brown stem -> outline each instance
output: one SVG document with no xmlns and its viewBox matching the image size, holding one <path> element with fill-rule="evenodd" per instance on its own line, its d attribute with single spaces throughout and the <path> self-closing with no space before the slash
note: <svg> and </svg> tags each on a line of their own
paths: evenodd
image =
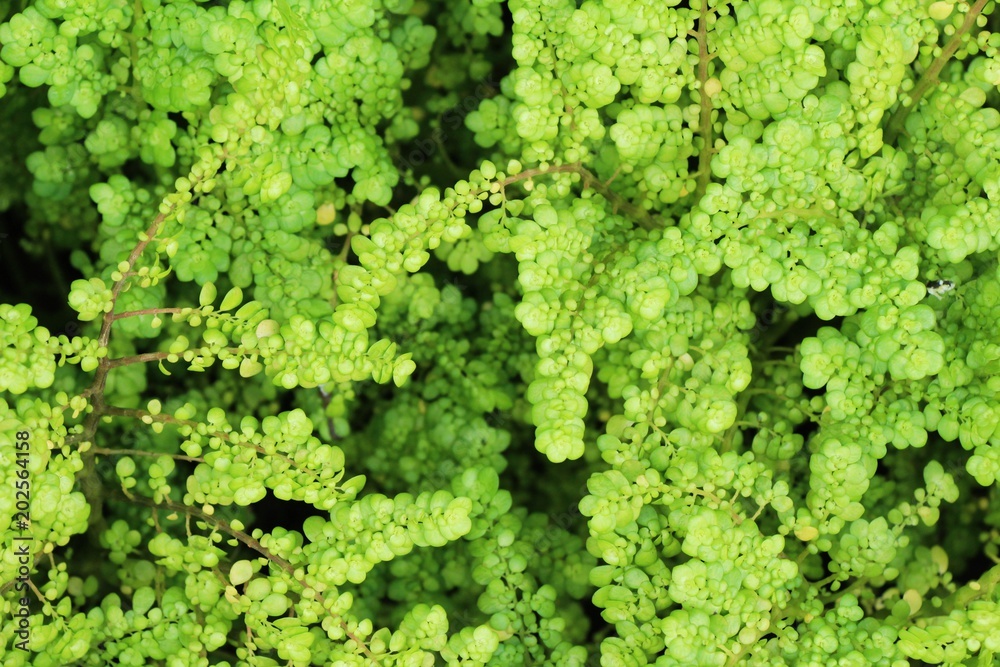
<svg viewBox="0 0 1000 667">
<path fill-rule="evenodd" d="M 18 581 L 18 577 L 16 574 L 13 578 L 5 582 L 0 588 L 0 596 L 4 595 Z M 39 563 L 45 555 L 41 550 L 35 555 L 31 570 L 32 572 L 36 571 Z"/>
<path fill-rule="evenodd" d="M 621 210 L 626 216 L 634 219 L 645 229 L 655 229 L 658 225 L 649 212 L 627 200 L 609 187 L 610 179 L 607 183 L 603 182 L 587 169 L 578 163 L 573 163 L 549 167 L 544 169 L 536 168 L 526 170 L 516 175 L 508 177 L 498 182 L 501 188 L 516 182 L 527 180 L 542 175 L 557 173 L 576 173 L 581 176 L 584 187 L 593 189 L 613 205 L 616 210 Z"/>
<path fill-rule="evenodd" d="M 110 360 L 110 368 L 114 368 L 139 363 L 147 363 L 153 361 L 161 361 L 167 359 L 171 356 L 176 356 L 179 360 L 183 358 L 184 352 L 178 353 L 173 353 L 160 351 L 115 358 Z M 247 353 L 243 348 L 225 348 L 225 351 L 235 355 Z"/>
<path fill-rule="evenodd" d="M 175 201 L 170 207 L 168 211 L 158 214 L 144 234 L 144 236 L 133 249 L 127 260 L 128 267 L 123 273 L 131 272 L 136 262 L 155 235 L 159 227 L 178 205 Z M 100 347 L 106 347 L 110 338 L 111 328 L 115 318 L 112 312 L 105 314 L 99 338 Z M 124 275 L 112 286 L 112 299 L 115 304 L 117 299 L 124 287 L 128 278 Z"/>
<path fill-rule="evenodd" d="M 161 452 L 155 452 L 143 450 L 109 449 L 111 448 L 92 448 L 91 451 L 98 455 L 115 456 L 146 456 L 150 457 L 167 456 L 175 460 L 179 460 L 200 463 L 204 462 L 204 458 L 172 454 Z"/>
<path fill-rule="evenodd" d="M 737 416 L 736 420 L 733 424 L 727 431 L 724 436 L 721 444 L 719 448 L 720 453 L 726 453 L 730 451 L 735 434 L 740 429 L 740 419 L 745 413 L 751 397 L 752 393 L 744 391 L 740 397 L 737 407 Z"/>
<path fill-rule="evenodd" d="M 124 357 L 114 358 L 109 361 L 109 369 L 139 363 L 146 363 L 152 361 L 157 361 L 166 359 L 172 354 L 167 352 L 150 352 Z"/>
<path fill-rule="evenodd" d="M 711 114 L 713 109 L 711 100 L 706 89 L 706 84 L 708 80 L 708 65 L 711 59 L 707 42 L 709 9 L 707 5 L 708 0 L 700 0 L 700 13 L 697 30 L 695 36 L 698 44 L 699 60 L 697 75 L 699 83 L 700 103 L 699 133 L 702 139 L 702 146 L 699 156 L 697 181 L 695 195 L 696 199 L 701 197 L 705 192 L 711 178 L 710 164 L 714 149 Z"/>
<path fill-rule="evenodd" d="M 162 308 L 153 308 L 138 310 L 124 312 L 112 315 L 111 318 L 114 321 L 130 317 L 146 315 L 167 314 L 178 314 L 183 312 L 186 309 L 174 307 L 166 307 Z"/>
<path fill-rule="evenodd" d="M 777 219 L 784 215 L 794 215 L 803 218 L 825 218 L 837 224 L 843 224 L 842 220 L 828 212 L 821 210 L 816 210 L 815 207 L 808 209 L 791 207 L 767 213 L 762 212 L 754 216 L 753 220 L 772 219 Z"/>
<path fill-rule="evenodd" d="M 151 242 L 162 224 L 184 200 L 179 197 L 173 199 L 166 208 L 157 214 L 127 258 L 126 265 L 120 272 L 121 276 L 112 287 L 111 307 L 103 318 L 98 340 L 99 347 L 107 349 L 109 343 L 112 327 L 115 320 L 114 307 L 127 282 L 134 274 L 135 264 Z M 99 545 L 99 537 L 106 525 L 103 513 L 103 487 L 95 465 L 95 454 L 92 450 L 82 452 L 83 467 L 79 474 L 81 489 L 91 511 L 88 523 L 88 533 L 92 542 Z M 113 367 L 112 360 L 105 356 L 99 360 L 91 386 L 84 393 L 89 399 L 92 410 L 85 420 L 77 441 L 91 443 L 106 407 L 104 395 L 108 374 Z M 228 156 L 223 151 L 222 164 Z M 196 180 L 210 176 L 205 173 Z"/>
<path fill-rule="evenodd" d="M 333 270 L 332 277 L 333 296 L 331 298 L 331 307 L 335 309 L 338 305 L 337 284 L 339 277 L 339 270 L 347 264 L 347 257 L 351 244 L 351 240 L 356 233 L 349 231 L 345 238 L 343 246 L 334 260 L 334 266 L 337 267 Z"/>
<path fill-rule="evenodd" d="M 534 168 L 523 171 L 516 175 L 508 176 L 502 180 L 494 182 L 495 192 L 501 192 L 506 198 L 505 187 L 514 183 L 531 179 L 537 176 L 559 173 L 575 173 L 580 175 L 585 187 L 591 187 L 611 203 L 616 211 L 620 209 L 628 216 L 633 217 L 644 229 L 654 229 L 660 226 L 648 212 L 626 200 L 579 163 L 573 163 L 543 168 Z M 423 233 L 418 231 L 410 235 L 402 245 L 406 246 Z M 472 194 L 479 195 L 484 191 L 473 189 Z"/>
<path fill-rule="evenodd" d="M 202 423 L 192 420 L 182 420 L 168 414 L 154 414 L 140 409 L 126 408 L 115 406 L 106 406 L 104 414 L 110 416 L 124 417 L 172 424 L 196 428 Z M 232 441 L 228 433 L 220 432 L 212 432 L 207 434 L 212 437 L 216 437 L 231 443 Z M 262 453 L 266 453 L 262 449 L 258 449 Z"/>
<path fill-rule="evenodd" d="M 137 74 L 139 59 L 138 39 L 136 35 L 137 29 L 144 24 L 144 7 L 142 0 L 133 0 L 133 29 L 122 32 L 129 43 L 130 79 L 132 94 L 140 109 L 147 109 L 146 100 L 140 89 L 141 83 Z"/>
<path fill-rule="evenodd" d="M 347 258 L 348 252 L 350 248 L 350 242 L 352 238 L 356 233 L 349 231 L 345 238 L 345 242 L 343 246 L 339 252 L 336 259 L 342 263 L 347 263 Z"/>
<path fill-rule="evenodd" d="M 971 602 L 983 596 L 990 597 L 1000 583 L 1000 564 L 991 568 L 977 580 L 971 581 L 957 590 L 946 598 L 940 607 L 935 609 L 939 615 L 947 615 L 953 610 L 965 610 Z"/>
<path fill-rule="evenodd" d="M 97 541 L 105 526 L 103 511 L 102 484 L 96 469 L 94 452 L 88 451 L 82 454 L 83 469 L 80 474 L 81 489 L 91 510 L 88 522 L 91 541 Z M 79 440 L 87 442 L 93 439 L 105 407 L 104 392 L 108 374 L 112 367 L 112 360 L 105 356 L 100 359 L 95 374 L 93 382 L 88 390 L 92 411 L 87 417 Z M 161 224 L 176 207 L 174 202 L 168 211 L 158 214 L 141 239 L 131 252 L 127 260 L 128 265 L 123 274 L 130 273 L 136 262 L 150 242 Z M 98 340 L 99 347 L 107 348 L 114 319 L 113 308 L 128 279 L 124 274 L 112 287 L 112 309 L 104 316 Z"/>
<path fill-rule="evenodd" d="M 131 418 L 189 427 L 196 429 L 202 423 L 192 420 L 182 420 L 168 414 L 153 414 L 143 410 L 113 406 L 105 406 L 103 415 Z M 228 433 L 215 431 L 203 434 L 209 437 L 215 437 L 235 445 L 249 448 L 264 456 L 275 456 L 286 462 L 289 467 L 311 476 L 314 481 L 323 482 L 314 471 L 300 467 L 296 462 L 280 452 L 270 453 L 261 446 L 232 439 Z M 112 450 L 117 452 L 121 450 Z"/>
<path fill-rule="evenodd" d="M 716 503 L 719 507 L 719 511 L 727 511 L 724 506 L 726 502 L 713 493 L 705 491 L 700 488 L 689 488 L 685 491 L 697 496 L 703 497 L 712 502 Z M 742 524 L 744 517 L 740 516 L 733 508 L 732 502 L 729 507 L 732 508 L 728 510 L 730 517 L 736 525 Z"/>
<path fill-rule="evenodd" d="M 324 410 L 328 408 L 331 400 L 331 394 L 328 394 L 320 385 L 318 388 L 324 408 Z M 335 440 L 338 437 L 335 430 L 333 417 L 327 416 L 327 423 L 331 438 Z"/>
<path fill-rule="evenodd" d="M 912 91 L 908 96 L 910 100 L 910 105 L 900 104 L 885 127 L 883 142 L 888 145 L 893 145 L 910 111 L 915 108 L 922 97 L 930 88 L 938 82 L 938 77 L 943 68 L 956 52 L 961 44 L 963 38 L 971 29 L 982 12 L 989 0 L 978 0 L 970 8 L 962 24 L 954 34 L 941 53 L 923 74 Z"/>
<path fill-rule="evenodd" d="M 835 602 L 844 596 L 856 590 L 866 583 L 868 582 L 868 577 L 858 577 L 848 586 L 837 591 L 831 592 L 827 595 L 820 597 L 820 600 L 825 606 Z M 827 581 L 831 578 L 829 577 L 823 581 Z M 821 587 L 818 583 L 816 587 Z"/>
<path fill-rule="evenodd" d="M 273 564 L 280 568 L 305 589 L 313 591 L 315 599 L 325 608 L 325 602 L 321 592 L 313 588 L 297 574 L 297 568 L 288 561 L 272 553 L 257 540 L 250 535 L 234 528 L 227 522 L 210 515 L 199 509 L 168 500 L 159 503 L 152 499 L 136 495 L 130 501 L 155 509 L 161 509 L 181 513 L 210 525 L 214 528 L 226 533 L 266 558 Z M 335 619 L 343 630 L 346 636 L 357 644 L 361 650 L 373 663 L 377 665 L 377 660 L 362 640 L 352 632 L 344 619 L 330 611 L 331 617 Z"/>
</svg>

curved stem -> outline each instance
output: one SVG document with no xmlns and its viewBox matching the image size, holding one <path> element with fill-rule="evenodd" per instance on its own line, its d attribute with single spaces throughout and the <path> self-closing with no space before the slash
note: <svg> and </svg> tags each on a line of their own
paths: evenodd
<svg viewBox="0 0 1000 667">
<path fill-rule="evenodd" d="M 835 602 L 844 596 L 856 590 L 866 583 L 868 582 L 868 577 L 858 577 L 847 587 L 839 590 L 831 592 L 827 595 L 820 598 L 820 600 L 825 606 Z M 826 581 L 830 579 L 829 577 L 822 581 Z"/>
<path fill-rule="evenodd" d="M 112 287 L 111 307 L 103 318 L 98 339 L 99 348 L 107 348 L 115 319 L 114 308 L 128 281 L 134 274 L 135 265 L 166 219 L 177 211 L 179 205 L 191 200 L 175 196 L 165 207 L 162 203 L 160 210 L 132 250 L 120 272 L 121 276 Z M 103 513 L 103 486 L 95 464 L 95 454 L 92 450 L 83 452 L 82 457 L 83 468 L 78 475 L 82 491 L 91 511 L 88 523 L 88 533 L 92 542 L 99 545 L 99 537 L 106 525 Z M 92 442 L 101 418 L 106 410 L 104 395 L 108 375 L 113 366 L 111 359 L 106 356 L 99 359 L 92 384 L 84 393 L 89 400 L 92 410 L 83 423 L 83 427 L 77 438 L 78 442 Z M 223 150 L 219 164 L 210 172 L 192 172 L 192 182 L 199 182 L 215 174 L 229 156 Z"/>
<path fill-rule="evenodd" d="M 142 456 L 153 457 L 166 456 L 176 460 L 203 463 L 204 459 L 199 457 L 195 457 L 142 450 L 111 449 L 109 448 L 92 448 L 91 451 L 98 455 L 115 456 Z"/>
<path fill-rule="evenodd" d="M 103 415 L 138 419 L 145 422 L 157 422 L 179 426 L 186 426 L 196 430 L 201 423 L 196 421 L 179 419 L 169 414 L 153 414 L 143 410 L 110 406 L 106 406 Z M 272 454 L 259 445 L 232 439 L 229 433 L 215 431 L 206 433 L 202 435 L 218 438 L 236 446 L 246 447 L 252 449 L 263 456 L 274 456 L 284 461 L 291 468 L 308 475 L 315 481 L 319 483 L 323 482 L 315 471 L 299 466 L 295 461 L 282 453 L 276 451 Z M 121 450 L 111 450 L 116 452 Z"/>
<path fill-rule="evenodd" d="M 88 523 L 91 540 L 97 542 L 104 527 L 102 483 L 96 469 L 94 451 L 87 451 L 82 454 L 83 469 L 80 473 L 81 490 L 91 510 Z M 105 410 L 104 393 L 108 374 L 113 367 L 112 360 L 105 356 L 100 359 L 95 374 L 93 382 L 87 392 L 93 411 L 87 416 L 79 440 L 84 442 L 92 440 Z M 176 201 L 164 212 L 159 213 L 130 254 L 127 260 L 127 269 L 121 273 L 127 274 L 131 272 L 136 262 L 150 242 L 163 222 L 177 207 Z M 129 278 L 125 275 L 112 286 L 112 307 L 103 319 L 98 341 L 100 347 L 107 348 L 114 320 L 113 307 Z"/>
<path fill-rule="evenodd" d="M 956 609 L 966 609 L 970 602 L 984 596 L 990 597 L 1000 583 L 1000 564 L 991 568 L 978 579 L 970 582 L 956 591 L 946 599 L 938 609 L 940 614 L 945 615 Z"/>
<path fill-rule="evenodd" d="M 322 386 L 318 386 L 317 388 L 320 394 L 322 403 L 324 407 L 324 412 L 329 406 L 332 395 L 326 392 Z M 327 416 L 327 424 L 330 434 L 331 439 L 336 440 L 338 437 L 335 430 L 334 421 L 331 416 Z"/>
<path fill-rule="evenodd" d="M 655 229 L 658 225 L 649 212 L 627 200 L 608 186 L 612 179 L 607 182 L 603 182 L 594 174 L 578 163 L 573 163 L 543 168 L 528 169 L 516 175 L 507 177 L 497 183 L 501 189 L 511 184 L 543 175 L 558 173 L 575 173 L 580 175 L 585 188 L 591 188 L 612 204 L 616 210 L 620 210 L 628 217 L 632 218 L 642 227 L 648 229 Z"/>
<path fill-rule="evenodd" d="M 114 358 L 109 361 L 109 368 L 114 368 L 139 363 L 145 363 L 153 361 L 158 361 L 166 359 L 171 355 L 167 352 L 151 352 L 131 356 Z"/>
<path fill-rule="evenodd" d="M 906 105 L 900 104 L 885 127 L 883 142 L 890 145 L 894 144 L 897 137 L 910 111 L 915 108 L 922 97 L 930 88 L 938 82 L 938 76 L 949 60 L 953 57 L 965 36 L 971 29 L 982 12 L 989 0 L 978 0 L 970 8 L 962 24 L 955 32 L 951 39 L 928 69 L 925 71 L 909 96 L 910 104 Z"/>
<path fill-rule="evenodd" d="M 706 84 L 708 80 L 708 65 L 712 57 L 709 53 L 707 41 L 708 33 L 708 17 L 709 13 L 708 0 L 700 0 L 700 13 L 697 29 L 694 35 L 697 41 L 699 61 L 697 75 L 699 83 L 700 101 L 700 114 L 698 131 L 702 138 L 702 146 L 699 156 L 697 182 L 695 193 L 696 199 L 704 195 L 711 178 L 710 162 L 714 151 L 712 120 L 711 116 L 713 108 L 711 99 L 706 89 Z"/>
<path fill-rule="evenodd" d="M 146 315 L 167 314 L 178 314 L 184 312 L 185 309 L 176 307 L 165 307 L 163 308 L 153 308 L 123 312 L 111 315 L 111 319 L 114 321 L 131 317 Z"/>
<path fill-rule="evenodd" d="M 737 407 L 737 415 L 736 420 L 726 432 L 720 445 L 719 452 L 724 453 L 728 452 L 731 448 L 733 439 L 741 424 L 741 419 L 745 413 L 752 395 L 748 389 L 741 393 Z"/>
<path fill-rule="evenodd" d="M 326 607 L 322 593 L 309 585 L 298 575 L 297 568 L 288 561 L 272 553 L 257 540 L 250 535 L 234 528 L 228 522 L 208 514 L 197 508 L 167 500 L 159 502 L 143 496 L 135 495 L 130 499 L 121 496 L 122 501 L 137 503 L 155 509 L 159 509 L 182 513 L 205 523 L 216 529 L 226 533 L 254 551 L 265 557 L 270 562 L 281 569 L 306 590 L 311 590 L 317 602 Z M 347 637 L 356 643 L 361 650 L 373 663 L 377 664 L 376 659 L 362 639 L 353 633 L 344 619 L 333 612 L 329 612 L 332 618 L 337 621 Z"/>
</svg>

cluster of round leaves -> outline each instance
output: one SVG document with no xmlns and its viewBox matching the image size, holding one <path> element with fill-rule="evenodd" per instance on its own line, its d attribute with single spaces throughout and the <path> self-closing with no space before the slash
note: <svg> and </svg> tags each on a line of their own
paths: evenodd
<svg viewBox="0 0 1000 667">
<path fill-rule="evenodd" d="M 342 445 L 351 457 L 365 457 L 366 467 L 381 488 L 404 490 L 435 488 L 460 470 L 485 464 L 500 473 L 506 468 L 504 453 L 512 439 L 510 433 L 487 420 L 493 412 L 511 410 L 518 384 L 512 376 L 510 364 L 519 352 L 528 357 L 530 339 L 522 335 L 513 316 L 514 302 L 500 294 L 476 313 L 477 303 L 450 284 L 438 290 L 430 274 L 422 273 L 400 279 L 398 289 L 383 301 L 379 329 L 412 350 L 420 377 L 402 387 L 391 403 L 377 410 L 365 427 L 346 436 Z"/>
<path fill-rule="evenodd" d="M 212 282 L 232 268 L 235 285 L 254 288 L 254 297 L 281 315 L 305 311 L 316 317 L 329 313 L 330 292 L 324 269 L 330 259 L 320 235 L 295 236 L 299 231 L 317 227 L 322 206 L 388 205 L 399 174 L 389 154 L 399 137 L 372 128 L 407 114 L 402 97 L 416 71 L 427 66 L 436 35 L 433 19 L 449 23 L 449 12 L 429 13 L 421 21 L 411 2 L 342 3 L 312 2 L 292 9 L 286 2 L 236 4 L 208 9 L 192 2 L 163 3 L 137 11 L 129 4 L 112 0 L 97 4 L 76 2 L 36 3 L 3 24 L 2 71 L 18 74 L 18 86 L 46 88 L 50 103 L 16 119 L 31 136 L 37 125 L 40 145 L 26 160 L 35 180 L 27 197 L 32 220 L 27 229 L 33 238 L 73 249 L 96 239 L 106 266 L 119 262 L 163 195 L 161 175 L 185 176 L 197 147 L 212 140 L 224 145 L 237 170 L 219 175 L 222 196 L 206 199 L 201 211 L 190 213 L 174 238 L 186 251 L 171 257 L 171 265 L 183 281 Z M 467 36 L 497 34 L 500 6 L 476 6 L 457 24 L 443 27 L 456 45 L 464 45 Z M 120 173 L 125 163 L 149 165 L 153 179 L 141 173 L 127 179 Z M 96 226 L 91 197 L 102 215 Z M 299 266 L 304 257 L 313 258 L 312 267 Z"/>
<path fill-rule="evenodd" d="M 464 180 L 422 189 L 407 203 L 391 208 L 400 178 L 394 146 L 418 135 L 422 118 L 451 109 L 503 26 L 500 3 L 259 2 L 207 7 L 188 1 L 143 5 L 36 2 L 0 27 L 0 96 L 45 85 L 50 105 L 31 113 L 41 147 L 25 161 L 34 179 L 28 207 L 59 246 L 99 243 L 97 262 L 80 252 L 68 302 L 84 322 L 114 323 L 114 337 L 50 336 L 25 306 L 0 306 L 0 391 L 29 395 L 0 405 L 3 434 L 31 433 L 34 555 L 50 554 L 93 525 L 110 563 L 49 559 L 32 664 L 72 664 L 98 645 L 103 660 L 136 665 L 168 656 L 196 665 L 348 664 L 583 664 L 598 635 L 602 665 L 767 665 L 987 661 L 996 649 L 997 577 L 994 571 L 958 589 L 941 546 L 968 560 L 1000 520 L 985 513 L 970 479 L 990 487 L 1000 474 L 996 252 L 1000 245 L 996 96 L 999 38 L 978 28 L 985 3 L 884 6 L 775 0 L 665 7 L 651 0 L 511 1 L 513 70 L 466 121 L 479 146 L 495 152 Z M 590 477 L 579 508 L 587 526 L 515 507 L 501 480 L 523 418 L 535 427 L 534 447 L 553 463 L 582 458 Z M 148 359 L 167 371 L 179 362 L 211 379 L 196 401 L 136 409 Z M 96 474 L 102 419 L 139 419 L 161 440 Z M 269 495 L 320 510 L 301 527 L 247 530 L 248 510 Z M 609 630 L 588 634 L 579 599 L 592 592 Z M 156 217 L 155 259 L 122 262 Z M 439 285 L 440 264 L 475 278 L 472 296 Z M 450 58 L 425 19 L 442 8 L 441 37 L 469 58 Z M 947 302 L 926 293 L 925 279 L 959 283 Z M 415 68 L 430 67 L 414 96 L 426 109 L 403 105 Z M 961 494 L 977 530 L 948 521 Z M 261 374 L 270 386 L 245 400 L 232 398 Z M 338 443 L 323 444 L 312 433 L 322 419 Z M 229 423 L 232 405 L 262 410 Z M 280 407 L 279 388 L 309 409 Z M 141 352 L 121 335 L 156 339 Z M 5 551 L 3 583 L 13 579 L 14 559 Z M 946 446 L 955 440 L 972 455 L 965 462 Z M 366 473 L 380 489 L 361 495 Z"/>
<path fill-rule="evenodd" d="M 40 398 L 23 396 L 13 402 L 0 399 L 0 441 L 4 445 L 0 459 L 0 473 L 8 482 L 0 491 L 0 508 L 4 513 L 0 525 L 7 534 L 31 538 L 19 544 L 25 545 L 32 560 L 57 547 L 64 547 L 73 536 L 83 532 L 87 526 L 90 509 L 81 492 L 75 488 L 74 479 L 84 466 L 80 452 L 69 448 L 50 448 L 48 439 L 66 431 L 63 412 Z M 15 580 L 23 563 L 14 549 L 8 547 L 3 550 L 0 560 L 0 579 L 5 583 Z M 13 610 L 18 600 L 5 597 L 3 604 Z M 26 491 L 30 501 L 28 510 L 23 509 Z"/>
<path fill-rule="evenodd" d="M 591 552 L 615 568 L 639 561 L 644 511 L 660 506 L 647 457 L 657 444 L 750 452 L 780 481 L 785 499 L 762 493 L 758 506 L 774 505 L 775 517 L 761 516 L 763 529 L 796 538 L 779 560 L 802 554 L 800 573 L 787 568 L 786 597 L 774 599 L 774 615 L 727 625 L 677 588 L 665 602 L 649 589 L 644 595 L 602 594 L 597 601 L 623 638 L 638 622 L 676 606 L 683 617 L 662 638 L 690 636 L 690 649 L 665 648 L 657 628 L 647 627 L 627 642 L 605 640 L 604 657 L 626 665 L 681 654 L 680 664 L 734 664 L 736 660 L 808 660 L 818 650 L 852 660 L 902 660 L 895 629 L 864 617 L 873 600 L 842 597 L 843 610 L 815 622 L 782 621 L 782 640 L 758 643 L 785 608 L 823 610 L 816 555 L 823 552 L 836 582 L 882 570 L 887 582 L 920 566 L 908 539 L 916 522 L 935 525 L 942 507 L 959 496 L 952 474 L 930 465 L 912 503 L 909 484 L 895 488 L 876 477 L 877 463 L 891 451 L 924 447 L 938 436 L 977 449 L 968 466 L 982 484 L 993 484 L 995 420 L 990 385 L 967 367 L 993 368 L 992 331 L 984 320 L 995 269 L 997 160 L 990 155 L 997 115 L 985 107 L 996 94 L 996 37 L 968 32 L 981 5 L 964 14 L 945 2 L 888 15 L 879 7 L 827 5 L 805 8 L 777 1 L 645 13 L 644 3 L 547 3 L 543 13 L 532 3 L 513 3 L 515 70 L 501 84 L 502 96 L 486 102 L 467 121 L 481 146 L 541 163 L 523 198 L 479 217 L 486 248 L 517 257 L 522 300 L 516 314 L 537 343 L 540 360 L 528 391 L 538 448 L 555 461 L 583 456 L 591 374 L 605 382 L 627 424 L 643 425 L 635 441 L 602 435 L 604 459 L 623 475 L 614 486 L 597 485 L 582 506 L 591 517 Z M 749 315 L 747 291 L 769 292 L 793 321 L 805 315 L 846 319 L 806 339 L 794 354 L 751 361 L 754 346 L 771 335 Z M 592 208 L 611 189 L 610 207 L 622 196 L 658 213 L 676 235 L 657 244 L 648 284 L 641 264 L 642 244 L 659 237 Z M 730 514 L 702 514 L 725 532 L 750 520 L 729 482 L 694 491 L 696 506 L 731 507 Z M 923 281 L 939 277 L 966 280 L 982 273 L 943 318 Z M 715 137 L 710 182 L 700 197 L 686 171 L 700 137 Z M 612 180 L 579 196 L 559 165 L 579 162 Z M 972 62 L 947 66 L 944 84 L 925 89 L 941 56 L 940 39 L 951 40 Z M 642 60 L 631 58 L 633 48 L 669 70 L 656 79 L 666 100 L 642 87 Z M 692 291 L 716 308 L 715 340 L 698 326 L 702 308 Z M 895 628 L 917 612 L 920 594 L 907 592 L 906 603 L 893 609 Z M 735 290 L 708 288 L 722 263 Z M 670 531 L 683 544 L 681 524 L 695 509 L 671 516 Z M 598 310 L 603 331 L 590 332 L 587 309 Z M 944 331 L 973 332 L 983 339 L 958 341 Z M 971 318 L 968 303 L 982 304 L 982 318 Z M 808 443 L 795 429 L 812 421 Z M 694 264 L 692 284 L 685 279 L 685 261 Z M 792 371 L 773 372 L 770 364 L 791 364 Z M 919 91 L 929 98 L 917 105 L 908 96 Z M 801 399 L 803 390 L 823 392 L 813 400 Z M 871 514 L 871 507 L 887 507 L 884 518 Z M 837 643 L 818 639 L 833 630 Z M 793 644 L 793 626 L 805 642 Z"/>
<path fill-rule="evenodd" d="M 31 315 L 31 307 L 25 303 L 14 306 L 3 303 L 0 307 L 0 338 L 4 343 L 0 360 L 0 390 L 16 394 L 23 394 L 30 388 L 46 388 L 52 385 L 55 375 L 56 363 L 49 344 L 50 336 L 47 328 L 38 326 L 37 318 Z"/>
</svg>

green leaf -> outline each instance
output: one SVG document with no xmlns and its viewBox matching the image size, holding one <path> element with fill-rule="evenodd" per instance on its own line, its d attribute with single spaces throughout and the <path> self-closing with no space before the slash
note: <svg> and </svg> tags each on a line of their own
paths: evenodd
<svg viewBox="0 0 1000 667">
<path fill-rule="evenodd" d="M 199 304 L 202 306 L 207 306 L 213 303 L 217 295 L 217 289 L 214 283 L 210 282 L 204 284 L 200 292 L 199 299 Z"/>
<path fill-rule="evenodd" d="M 253 574 L 253 566 L 249 560 L 239 560 L 232 564 L 229 575 L 230 582 L 236 587 L 250 580 Z"/>
<path fill-rule="evenodd" d="M 228 311 L 238 306 L 242 303 L 243 295 L 243 290 L 239 287 L 234 287 L 227 292 L 220 305 L 219 310 L 222 311 Z"/>
<path fill-rule="evenodd" d="M 255 376 L 263 370 L 262 364 L 256 360 L 248 357 L 243 359 L 240 363 L 239 369 L 239 373 L 241 377 L 247 378 Z"/>
</svg>

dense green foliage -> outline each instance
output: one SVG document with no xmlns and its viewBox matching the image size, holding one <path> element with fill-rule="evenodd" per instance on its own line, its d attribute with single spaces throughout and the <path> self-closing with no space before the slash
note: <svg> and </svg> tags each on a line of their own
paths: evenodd
<svg viewBox="0 0 1000 667">
<path fill-rule="evenodd" d="M 1000 16 L 993 1 L 739 0 L 256 0 L 0 0 L 0 209 L 5 217 L 0 325 L 0 586 L 3 590 L 0 653 L 4 667 L 434 665 L 658 667 L 992 665 L 1000 646 Z M 27 488 L 30 522 L 16 512 Z"/>
</svg>

